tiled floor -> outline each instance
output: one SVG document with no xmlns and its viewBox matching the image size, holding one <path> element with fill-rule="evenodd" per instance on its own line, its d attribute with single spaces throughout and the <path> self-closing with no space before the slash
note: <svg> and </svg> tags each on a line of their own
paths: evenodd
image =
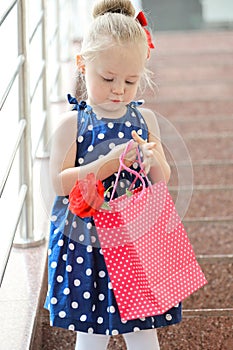
<svg viewBox="0 0 233 350">
<path fill-rule="evenodd" d="M 162 33 L 156 33 L 156 49 L 152 54 L 150 65 L 155 74 L 155 79 L 159 88 L 155 95 L 150 90 L 143 97 L 146 101 L 146 106 L 158 113 L 173 125 L 167 128 L 167 122 L 161 125 L 162 137 L 167 154 L 172 166 L 173 174 L 169 185 L 173 196 L 177 199 L 177 193 L 181 190 L 179 172 L 190 166 L 188 157 L 182 158 L 185 150 L 181 147 L 178 155 L 180 164 L 177 172 L 177 163 L 174 158 L 174 151 L 170 146 L 171 139 L 179 134 L 186 144 L 188 152 L 192 160 L 191 166 L 195 178 L 189 178 L 183 189 L 184 193 L 184 206 L 191 200 L 184 219 L 184 223 L 195 251 L 208 280 L 208 285 L 195 293 L 184 302 L 184 321 L 177 326 L 161 329 L 158 333 L 162 350 L 228 350 L 232 348 L 233 340 L 233 281 L 232 277 L 233 263 L 233 233 L 232 229 L 233 221 L 233 156 L 233 49 L 233 31 L 214 32 Z M 38 320 L 40 335 L 36 349 L 54 350 L 67 348 L 72 349 L 76 336 L 64 330 L 53 329 L 48 326 L 48 313 L 40 308 Z M 112 339 L 108 350 L 126 350 L 122 337 L 118 336 Z M 185 198 L 185 191 L 189 191 L 192 186 L 193 192 L 192 198 Z"/>
</svg>

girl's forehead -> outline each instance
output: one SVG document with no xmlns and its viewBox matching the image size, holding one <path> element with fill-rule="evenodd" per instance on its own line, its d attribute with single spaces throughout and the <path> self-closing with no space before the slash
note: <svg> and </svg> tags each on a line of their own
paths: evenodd
<svg viewBox="0 0 233 350">
<path fill-rule="evenodd" d="M 146 56 L 145 51 L 142 45 L 131 43 L 126 44 L 110 46 L 97 54 L 93 63 L 100 67 L 108 70 L 113 72 L 119 69 L 139 72 L 144 69 L 146 60 Z"/>
</svg>

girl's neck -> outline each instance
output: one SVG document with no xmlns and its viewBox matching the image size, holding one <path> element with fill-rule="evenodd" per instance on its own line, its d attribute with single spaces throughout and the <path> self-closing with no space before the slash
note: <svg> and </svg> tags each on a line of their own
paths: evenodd
<svg viewBox="0 0 233 350">
<path fill-rule="evenodd" d="M 91 106 L 93 111 L 99 118 L 103 118 L 116 119 L 123 117 L 126 113 L 127 109 L 127 106 L 125 105 L 119 106 L 121 107 L 115 110 L 108 110 L 101 107 L 100 106 L 91 104 L 89 100 L 86 100 L 87 104 Z"/>
</svg>

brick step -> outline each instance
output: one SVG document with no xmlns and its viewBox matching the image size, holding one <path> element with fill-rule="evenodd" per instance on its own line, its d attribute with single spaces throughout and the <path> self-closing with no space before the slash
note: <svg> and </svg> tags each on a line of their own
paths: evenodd
<svg viewBox="0 0 233 350">
<path fill-rule="evenodd" d="M 174 138 L 164 137 L 162 139 L 163 146 L 166 153 L 167 159 L 170 162 L 176 162 L 182 160 L 182 156 L 186 151 L 191 158 L 193 162 L 197 162 L 205 160 L 226 161 L 233 161 L 233 137 L 231 133 L 227 134 L 223 134 L 222 136 L 214 137 L 216 135 L 209 137 L 199 137 L 189 138 L 183 137 L 183 143 L 181 139 L 177 139 L 177 135 L 174 136 Z"/>
<path fill-rule="evenodd" d="M 189 53 L 188 50 L 181 52 L 175 52 L 175 51 L 171 54 L 164 52 L 152 52 L 151 57 L 149 63 L 149 67 L 155 74 L 155 81 L 157 78 L 157 71 L 162 71 L 164 75 L 164 78 L 170 78 L 170 70 L 173 70 L 172 66 L 178 69 L 176 70 L 182 69 L 187 67 L 195 71 L 199 67 L 206 67 L 207 71 L 213 66 L 218 70 L 219 67 L 230 67 L 232 64 L 232 60 L 233 50 L 231 50 L 224 52 L 219 51 L 214 54 L 204 51 L 199 54 Z M 197 79 L 194 75 L 192 79 Z M 207 75 L 208 73 L 203 72 Z"/>
<path fill-rule="evenodd" d="M 202 189 L 194 189 L 190 201 L 191 192 L 190 188 L 179 188 L 175 190 L 171 189 L 170 188 L 170 192 L 177 207 L 177 209 L 180 214 L 185 212 L 185 218 L 194 218 L 196 219 L 201 217 L 222 218 L 232 217 L 233 199 L 233 187 L 226 187 L 228 186 L 217 189 Z M 176 201 L 177 197 L 178 199 L 177 204 Z"/>
<path fill-rule="evenodd" d="M 158 334 L 161 350 L 228 350 L 232 348 L 233 340 L 233 335 L 232 331 L 233 325 L 233 310 L 227 310 L 224 314 L 223 310 L 218 310 L 211 312 L 213 310 L 201 310 L 201 312 L 198 310 L 197 312 L 185 313 L 184 311 L 183 321 L 179 324 L 169 327 L 162 328 L 158 330 Z M 116 349 L 113 350 L 120 350 L 120 348 Z"/>
<path fill-rule="evenodd" d="M 232 254 L 233 240 L 233 233 L 232 229 L 233 223 L 233 216 L 232 219 L 224 220 L 214 220 L 204 221 L 197 219 L 194 221 L 182 220 L 187 233 L 196 255 L 208 255 L 206 256 L 215 255 L 228 255 Z"/>
<path fill-rule="evenodd" d="M 225 82 L 226 81 L 208 82 L 203 81 L 201 82 L 192 82 L 182 83 L 176 82 L 171 84 L 167 83 L 167 84 L 163 82 L 158 88 L 158 97 L 157 101 L 160 102 L 167 101 L 169 96 L 169 100 L 180 100 L 184 101 L 197 100 L 210 100 L 214 99 L 221 100 L 231 99 L 233 92 L 233 79 L 229 80 L 231 81 Z"/>
<path fill-rule="evenodd" d="M 174 63 L 173 57 L 164 62 L 163 61 L 155 62 L 154 69 L 154 81 L 159 84 L 165 85 L 169 84 L 176 85 L 191 83 L 196 85 L 197 83 L 210 82 L 214 83 L 219 82 L 232 82 L 233 73 L 233 69 L 232 54 L 231 57 L 231 61 L 227 62 L 223 60 L 220 62 L 213 63 L 207 62 L 203 64 L 202 57 L 198 56 L 199 60 L 197 62 L 197 57 L 194 63 L 192 57 L 194 56 L 186 57 L 186 63 L 182 64 L 178 63 Z M 209 55 L 208 59 L 212 58 Z"/>
<path fill-rule="evenodd" d="M 203 271 L 208 282 L 209 283 L 195 292 L 190 296 L 184 300 L 183 305 L 184 309 L 194 310 L 197 309 L 227 309 L 232 308 L 233 302 L 233 297 L 232 293 L 233 287 L 233 280 L 232 276 L 233 264 L 233 254 L 228 256 L 206 256 L 198 259 L 201 267 Z"/>
<path fill-rule="evenodd" d="M 211 186 L 211 185 L 220 186 L 232 185 L 233 181 L 233 160 L 232 162 L 220 163 L 205 164 L 201 163 L 192 163 L 191 165 L 192 169 L 187 169 L 187 165 L 174 165 L 174 163 L 171 164 L 171 177 L 169 181 L 169 186 L 177 186 L 182 185 L 182 181 L 183 181 L 180 177 L 181 174 L 187 174 L 187 171 L 193 171 L 193 181 L 194 185 Z M 187 180 L 190 180 L 189 176 Z"/>
<path fill-rule="evenodd" d="M 186 53 L 195 55 L 210 54 L 214 56 L 214 54 L 223 53 L 227 53 L 232 52 L 233 42 L 233 38 L 232 31 L 209 31 L 204 32 L 202 31 L 198 32 L 192 31 L 188 32 L 182 32 L 156 33 L 156 46 L 158 49 L 158 55 L 165 54 L 171 56 L 171 55 L 178 54 L 182 55 Z M 154 54 L 157 52 L 152 50 Z"/>
<path fill-rule="evenodd" d="M 174 127 L 182 136 L 197 135 L 195 136 L 209 135 L 218 133 L 233 132 L 233 117 L 225 117 L 223 116 L 219 117 L 215 117 L 206 119 L 203 115 L 202 117 L 197 117 L 192 119 L 190 118 L 187 119 L 183 118 L 172 119 L 172 122 L 167 123 L 161 121 L 160 130 L 161 128 L 161 133 L 162 137 L 165 136 L 169 136 L 174 134 Z M 166 124 L 171 124 L 173 125 L 170 127 Z M 158 116 L 158 122 L 160 119 Z"/>
<path fill-rule="evenodd" d="M 156 112 L 160 114 L 169 120 L 173 121 L 173 118 L 192 119 L 196 117 L 200 117 L 205 116 L 205 119 L 222 116 L 227 117 L 232 117 L 233 113 L 233 99 L 223 100 L 198 100 L 182 101 L 184 100 L 176 101 L 169 100 L 169 96 L 167 101 L 160 102 L 156 102 L 156 98 L 150 99 L 145 97 L 146 102 L 144 106 L 151 109 L 156 113 Z"/>
</svg>

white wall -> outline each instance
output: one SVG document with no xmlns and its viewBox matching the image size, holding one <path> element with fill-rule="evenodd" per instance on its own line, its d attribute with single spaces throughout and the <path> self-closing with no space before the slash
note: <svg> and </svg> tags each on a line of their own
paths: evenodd
<svg viewBox="0 0 233 350">
<path fill-rule="evenodd" d="M 203 16 L 205 21 L 208 22 L 232 22 L 233 20 L 233 1 L 231 0 L 202 0 L 203 10 Z"/>
</svg>

